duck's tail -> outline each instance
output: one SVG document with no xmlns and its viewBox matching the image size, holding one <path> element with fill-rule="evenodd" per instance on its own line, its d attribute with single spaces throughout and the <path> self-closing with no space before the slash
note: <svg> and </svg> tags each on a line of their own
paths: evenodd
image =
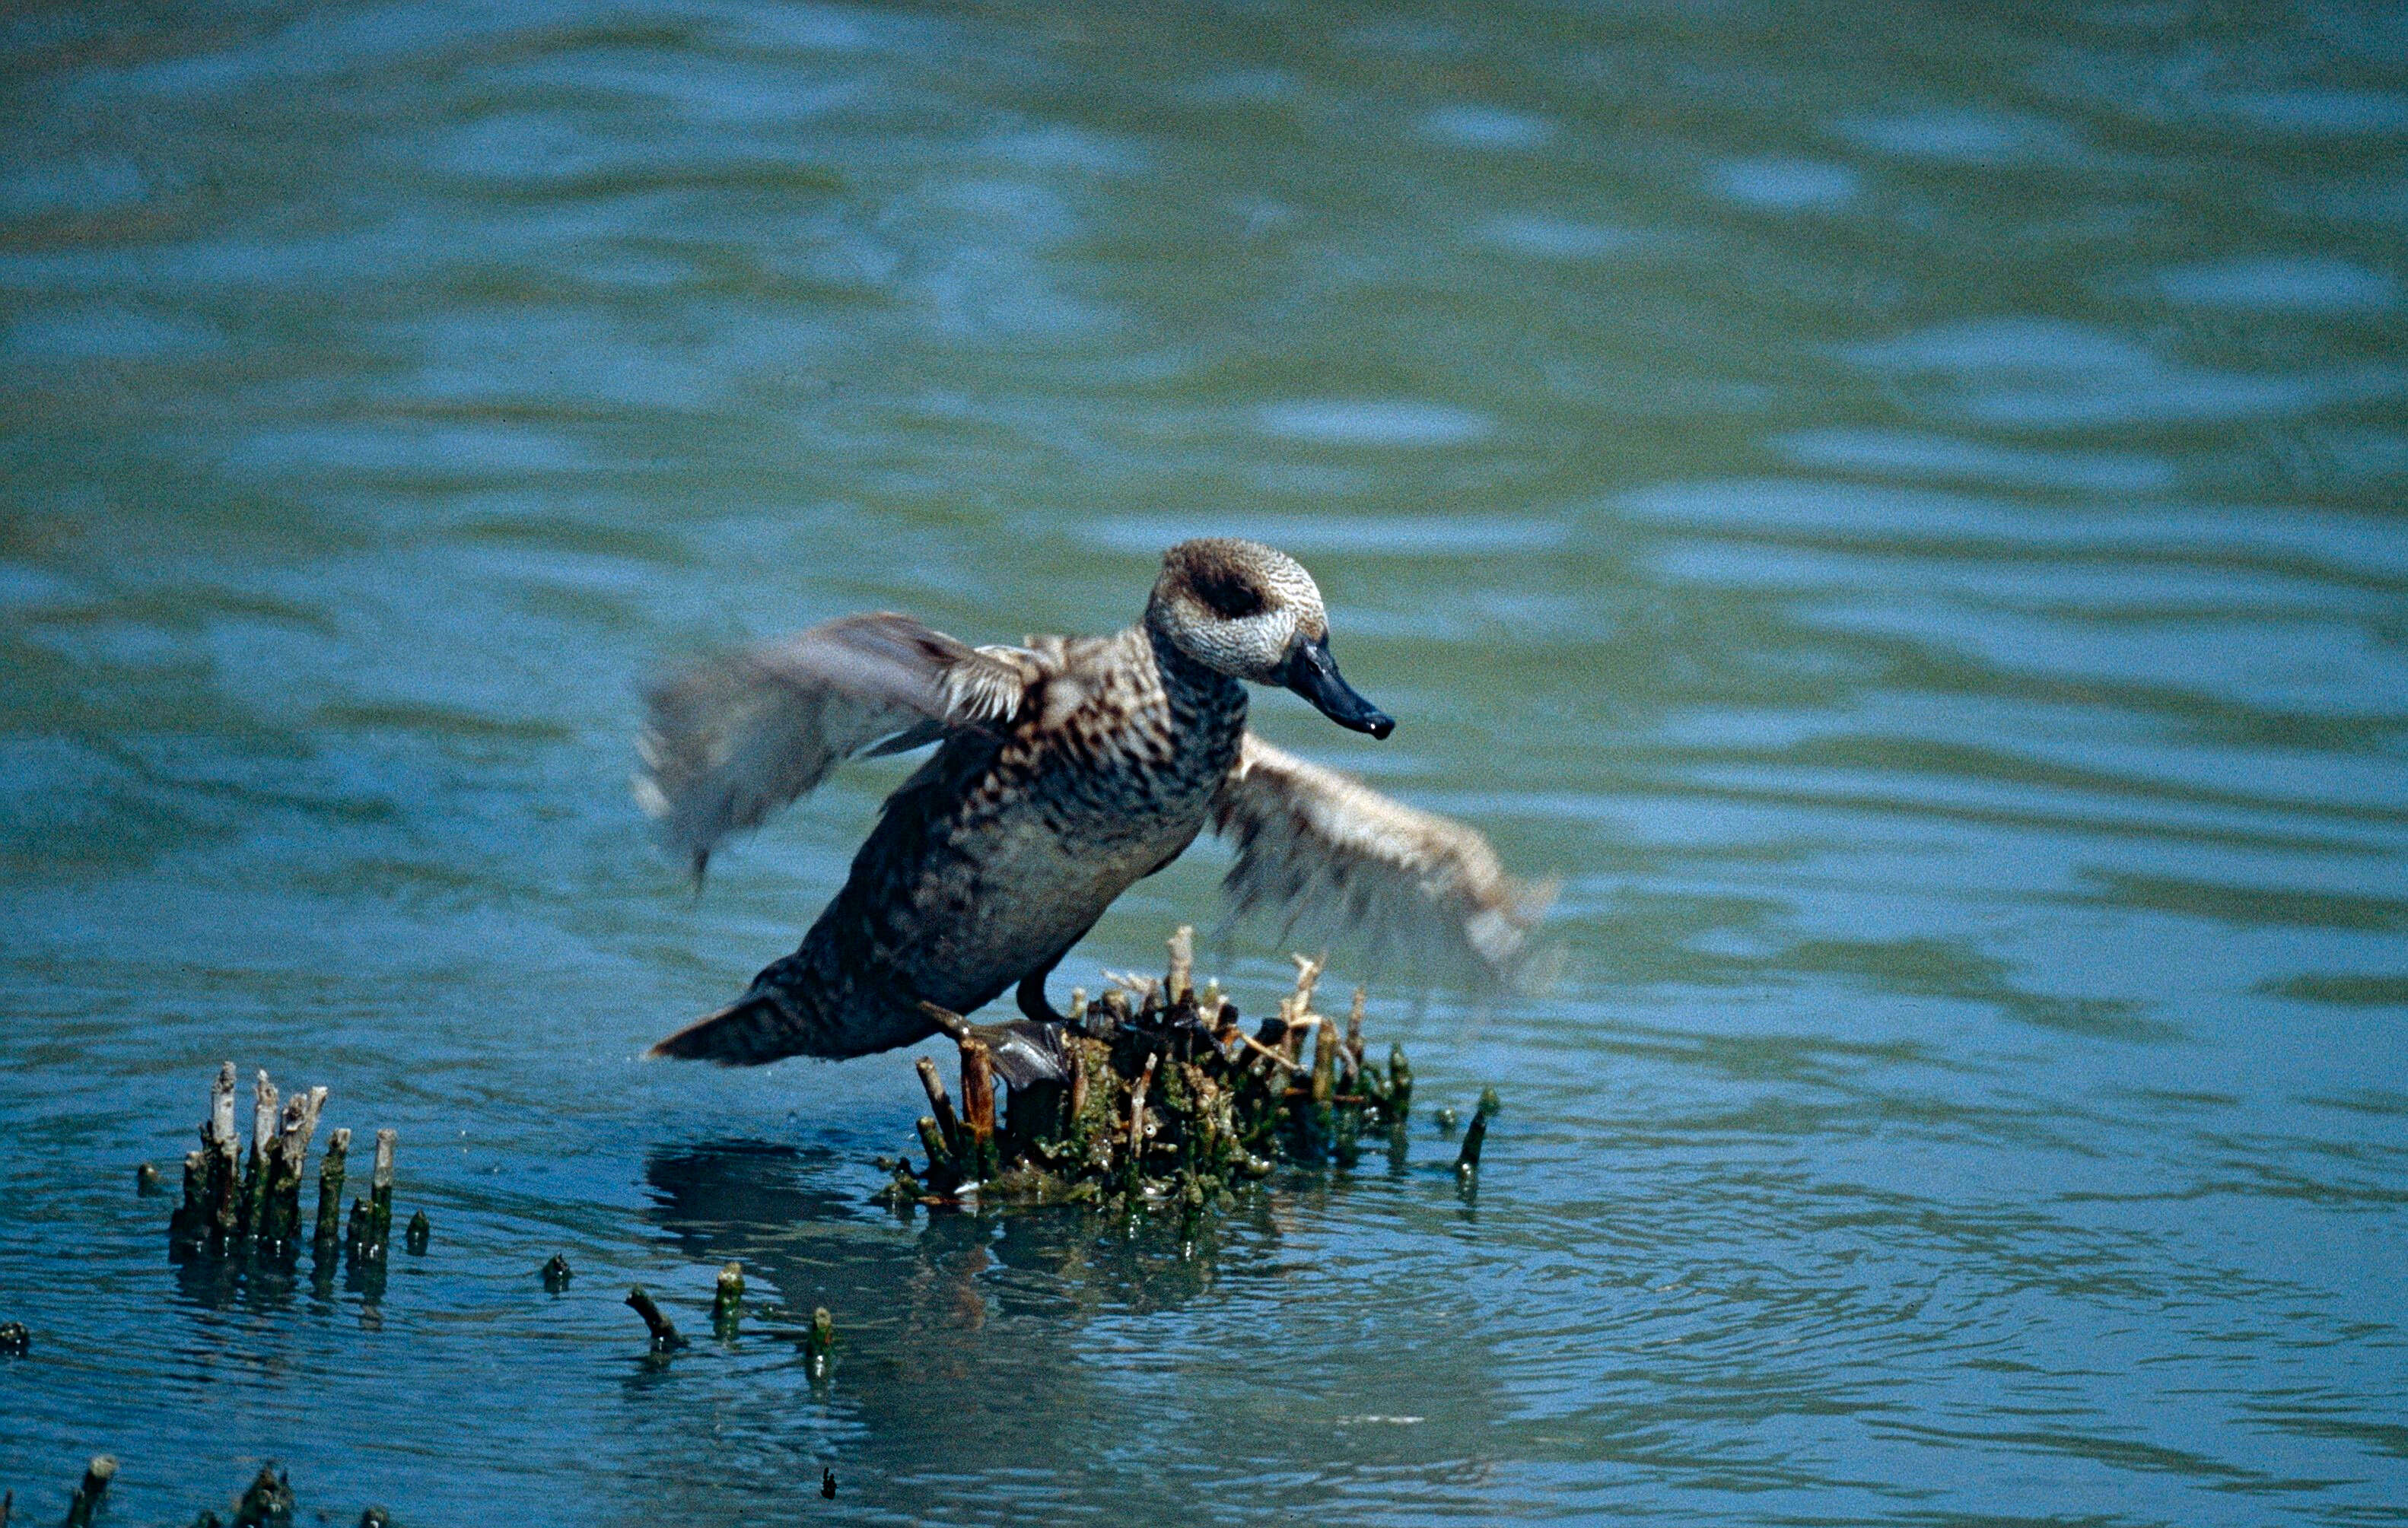
<svg viewBox="0 0 2408 1528">
<path fill-rule="evenodd" d="M 795 1055 L 817 1051 L 810 1039 L 818 1028 L 801 1012 L 792 994 L 772 986 L 757 985 L 741 999 L 683 1027 L 650 1048 L 650 1056 L 707 1061 L 727 1066 L 762 1064 Z"/>
</svg>

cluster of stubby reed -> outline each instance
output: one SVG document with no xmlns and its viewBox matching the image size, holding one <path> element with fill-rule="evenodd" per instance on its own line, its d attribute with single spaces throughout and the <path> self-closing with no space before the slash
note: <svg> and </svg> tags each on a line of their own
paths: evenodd
<svg viewBox="0 0 2408 1528">
<path fill-rule="evenodd" d="M 1251 1035 L 1215 981 L 1197 992 L 1193 984 L 1193 930 L 1183 926 L 1170 938 L 1168 972 L 1164 978 L 1113 974 L 1113 987 L 1092 1004 L 1075 991 L 1068 1021 L 1057 1030 L 1061 1076 L 1015 1085 L 998 1116 L 995 1047 L 1023 1026 L 980 1027 L 934 1007 L 926 1010 L 959 1044 L 961 1101 L 958 1109 L 927 1058 L 916 1064 L 932 1112 L 917 1122 L 926 1165 L 916 1173 L 905 1158 L 882 1196 L 895 1205 L 951 1202 L 973 1188 L 982 1201 L 1168 1200 L 1199 1207 L 1239 1179 L 1267 1176 L 1277 1162 L 1352 1166 L 1368 1140 L 1383 1139 L 1392 1157 L 1402 1158 L 1413 1077 L 1401 1047 L 1391 1046 L 1385 1067 L 1367 1061 L 1362 1035 L 1365 993 L 1356 988 L 1344 1026 L 1312 1008 L 1322 964 L 1298 955 L 1296 989 Z"/>
<path fill-rule="evenodd" d="M 231 1521 L 211 1510 L 202 1510 L 192 1528 L 293 1528 L 299 1507 L 288 1475 L 270 1462 L 264 1465 L 234 1507 Z M 120 1468 L 114 1457 L 105 1455 L 93 1458 L 70 1499 L 64 1528 L 91 1528 L 102 1516 L 108 1492 Z M 390 1516 L 382 1507 L 369 1507 L 358 1519 L 359 1528 L 390 1528 Z M 0 1528 L 7 1528 L 14 1496 L 0 1496 Z M 330 1521 L 324 1512 L 315 1514 L 320 1522 Z"/>
<path fill-rule="evenodd" d="M 209 1113 L 200 1124 L 200 1146 L 184 1157 L 182 1203 L 170 1220 L 170 1254 L 178 1263 L 231 1260 L 265 1266 L 288 1266 L 297 1260 L 303 1235 L 301 1193 L 310 1147 L 328 1090 L 321 1085 L 282 1098 L 264 1069 L 258 1072 L 253 1091 L 252 1129 L 247 1153 L 236 1129 L 236 1068 L 231 1061 L 223 1064 L 212 1084 Z M 377 1131 L 368 1195 L 353 1199 L 348 1221 L 341 1214 L 351 1131 L 335 1129 L 322 1156 L 310 1244 L 321 1270 L 331 1268 L 338 1249 L 356 1267 L 382 1264 L 392 1233 L 395 1131 Z M 411 1250 L 423 1250 L 429 1232 L 425 1216 L 420 1211 L 405 1230 Z"/>
</svg>

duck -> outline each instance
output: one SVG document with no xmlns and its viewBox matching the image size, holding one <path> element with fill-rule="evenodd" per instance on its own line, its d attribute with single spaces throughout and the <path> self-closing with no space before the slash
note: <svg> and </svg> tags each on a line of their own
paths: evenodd
<svg viewBox="0 0 2408 1528">
<path fill-rule="evenodd" d="M 1058 1023 L 1045 987 L 1055 968 L 1123 892 L 1178 859 L 1208 828 L 1236 850 L 1223 887 L 1232 916 L 1270 912 L 1287 933 L 1314 922 L 1412 952 L 1421 966 L 1487 988 L 1511 987 L 1526 969 L 1548 891 L 1508 875 L 1486 837 L 1465 823 L 1413 807 L 1268 743 L 1248 728 L 1249 684 L 1294 691 L 1338 727 L 1385 740 L 1397 722 L 1354 689 L 1336 666 L 1320 588 L 1295 558 L 1254 540 L 1206 536 L 1168 550 L 1140 621 L 1116 634 L 974 647 L 891 610 L 840 617 L 768 644 L 696 663 L 648 690 L 635 794 L 698 882 L 721 845 L 812 791 L 843 761 L 936 749 L 885 801 L 844 882 L 793 952 L 762 968 L 742 996 L 658 1041 L 651 1055 L 749 1066 L 796 1056 L 844 1059 L 911 1045 L 1011 991 L 1028 1022 Z"/>
</svg>

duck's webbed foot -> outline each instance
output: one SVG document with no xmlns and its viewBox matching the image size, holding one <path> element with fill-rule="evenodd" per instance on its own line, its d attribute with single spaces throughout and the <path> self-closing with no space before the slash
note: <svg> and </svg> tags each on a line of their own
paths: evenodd
<svg viewBox="0 0 2408 1528">
<path fill-rule="evenodd" d="M 975 1041 L 987 1047 L 995 1071 L 1010 1088 L 1021 1088 L 1039 1081 L 1060 1081 L 1068 1077 L 1068 1059 L 1061 1042 L 1065 1021 L 1053 1016 L 1034 1021 L 1021 1020 L 1003 1024 L 974 1024 L 943 1007 L 923 1001 L 919 1007 L 942 1032 L 962 1042 Z"/>
</svg>

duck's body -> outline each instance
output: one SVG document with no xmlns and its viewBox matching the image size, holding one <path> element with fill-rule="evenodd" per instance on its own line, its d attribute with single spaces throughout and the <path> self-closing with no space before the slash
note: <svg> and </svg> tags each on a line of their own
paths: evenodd
<svg viewBox="0 0 2408 1528">
<path fill-rule="evenodd" d="M 1248 704 L 1243 685 L 1163 651 L 1140 626 L 1110 637 L 1035 646 L 1037 675 L 1021 713 L 1001 734 L 957 733 L 886 802 L 844 885 L 794 953 L 763 970 L 753 984 L 781 992 L 809 1031 L 793 1036 L 804 1053 L 845 1056 L 911 1043 L 934 1031 L 920 1002 L 969 1014 L 1033 976 L 1040 981 L 1128 886 L 1175 859 L 1205 827 L 1211 797 L 1237 760 Z"/>
<path fill-rule="evenodd" d="M 1422 836 L 1383 846 L 1388 859 L 1421 878 L 1423 897 L 1457 900 L 1479 880 L 1463 935 L 1483 913 L 1495 924 L 1484 955 L 1518 953 L 1528 897 L 1498 872 L 1477 834 L 1385 800 L 1272 750 L 1246 733 L 1248 695 L 1221 631 L 1194 632 L 1196 614 L 1180 608 L 1185 580 L 1198 577 L 1225 612 L 1236 596 L 1211 583 L 1230 548 L 1279 560 L 1312 596 L 1271 659 L 1252 659 L 1249 678 L 1280 677 L 1344 724 L 1384 736 L 1392 724 L 1344 685 L 1330 664 L 1317 593 L 1292 562 L 1248 543 L 1189 543 L 1175 550 L 1143 621 L 1105 638 L 1032 638 L 1025 648 L 969 649 L 897 615 L 853 617 L 656 691 L 642 791 L 699 869 L 718 839 L 810 788 L 842 756 L 942 739 L 936 754 L 888 798 L 844 885 L 793 953 L 761 971 L 744 998 L 663 1041 L 656 1052 L 742 1064 L 798 1054 L 846 1057 L 909 1044 L 935 1032 L 923 1003 L 967 1015 L 1017 985 L 1023 1010 L 1045 1019 L 1044 978 L 1126 888 L 1176 859 L 1209 824 L 1237 833 L 1245 854 L 1231 879 L 1241 902 L 1294 901 L 1319 874 L 1344 896 L 1344 878 L 1383 855 L 1321 832 L 1331 864 L 1267 866 L 1257 850 L 1312 835 L 1312 807 L 1354 810 L 1356 826 Z M 1264 764 L 1251 803 L 1243 784 Z"/>
</svg>

